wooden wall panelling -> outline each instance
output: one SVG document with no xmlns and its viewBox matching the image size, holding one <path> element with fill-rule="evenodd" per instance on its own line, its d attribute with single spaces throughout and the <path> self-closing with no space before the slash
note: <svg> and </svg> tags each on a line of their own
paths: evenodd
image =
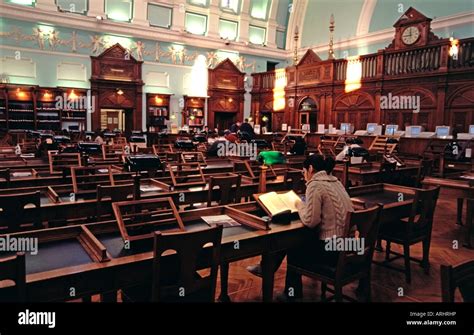
<svg viewBox="0 0 474 335">
<path fill-rule="evenodd" d="M 243 116 L 244 96 L 245 92 L 244 85 L 244 80 L 245 74 L 238 69 L 230 59 L 225 59 L 213 69 L 209 69 L 209 75 L 208 94 L 209 98 L 208 105 L 208 126 L 212 128 L 216 127 L 217 120 L 216 113 L 229 113 L 229 118 L 231 118 L 235 121 L 243 121 Z M 228 124 L 218 126 L 221 128 L 227 128 Z M 221 123 L 225 122 L 230 124 L 230 121 L 222 119 Z"/>
<path fill-rule="evenodd" d="M 102 108 L 121 109 L 125 109 L 125 122 L 126 132 L 142 129 L 142 96 L 143 90 L 142 71 L 141 67 L 143 62 L 135 59 L 128 50 L 119 44 L 115 44 L 98 56 L 91 56 L 92 67 L 91 88 L 95 101 L 95 110 L 92 116 L 92 129 L 98 129 L 101 125 L 101 115 L 100 111 Z M 124 94 L 118 94 L 119 90 Z"/>
</svg>

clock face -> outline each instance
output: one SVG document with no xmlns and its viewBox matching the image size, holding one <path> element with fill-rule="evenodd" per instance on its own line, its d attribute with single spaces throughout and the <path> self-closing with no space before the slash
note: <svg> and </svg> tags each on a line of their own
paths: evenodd
<svg viewBox="0 0 474 335">
<path fill-rule="evenodd" d="M 410 26 L 405 29 L 402 34 L 402 39 L 403 43 L 407 45 L 411 45 L 415 43 L 418 39 L 420 36 L 420 30 L 415 26 Z"/>
</svg>

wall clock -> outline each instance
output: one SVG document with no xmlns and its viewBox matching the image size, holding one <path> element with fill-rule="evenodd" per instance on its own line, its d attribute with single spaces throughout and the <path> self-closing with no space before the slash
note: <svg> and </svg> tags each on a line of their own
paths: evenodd
<svg viewBox="0 0 474 335">
<path fill-rule="evenodd" d="M 416 26 L 409 26 L 403 30 L 401 38 L 402 38 L 402 42 L 406 45 L 412 45 L 417 42 L 420 36 L 420 29 Z"/>
</svg>

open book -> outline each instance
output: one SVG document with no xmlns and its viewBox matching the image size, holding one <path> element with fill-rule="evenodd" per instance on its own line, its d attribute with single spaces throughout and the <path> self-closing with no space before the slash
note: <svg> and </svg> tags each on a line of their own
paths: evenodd
<svg viewBox="0 0 474 335">
<path fill-rule="evenodd" d="M 284 193 L 271 192 L 263 194 L 257 196 L 257 200 L 262 204 L 270 215 L 273 216 L 286 212 L 296 213 L 298 210 L 296 207 L 296 203 L 302 201 L 300 197 L 293 191 L 288 192 Z"/>
</svg>

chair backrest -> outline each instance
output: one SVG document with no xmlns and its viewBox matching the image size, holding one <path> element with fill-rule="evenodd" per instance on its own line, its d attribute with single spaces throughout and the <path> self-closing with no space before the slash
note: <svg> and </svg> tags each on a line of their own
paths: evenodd
<svg viewBox="0 0 474 335">
<path fill-rule="evenodd" d="M 0 282 L 6 280 L 10 280 L 15 282 L 15 287 L 16 293 L 12 296 L 7 297 L 0 293 L 0 302 L 25 302 L 26 298 L 26 284 L 25 253 L 17 253 L 17 256 L 8 257 L 0 260 Z"/>
<path fill-rule="evenodd" d="M 457 266 L 445 265 L 441 265 L 441 279 L 442 301 L 451 303 L 455 301 L 455 292 L 458 287 L 464 302 L 474 302 L 474 261 L 469 261 Z"/>
<path fill-rule="evenodd" d="M 406 226 L 408 235 L 414 230 L 415 226 L 420 230 L 431 232 L 436 205 L 440 190 L 440 186 L 429 189 L 417 189 L 413 202 L 408 223 Z"/>
<path fill-rule="evenodd" d="M 236 202 L 236 203 L 240 202 L 239 192 L 241 183 L 241 175 L 234 174 L 230 174 L 225 176 L 211 176 L 209 179 L 209 185 L 207 206 L 210 207 L 213 199 L 212 194 L 213 196 L 214 188 L 218 187 L 220 191 L 220 194 L 218 202 L 219 205 L 226 205 L 230 203 Z"/>
<path fill-rule="evenodd" d="M 434 161 L 433 159 L 422 159 L 418 171 L 416 179 L 416 183 L 415 187 L 420 187 L 421 185 L 421 181 L 426 177 L 431 175 L 433 167 Z"/>
<path fill-rule="evenodd" d="M 10 186 L 11 177 L 10 173 L 10 169 L 8 168 L 4 169 L 0 169 L 0 179 L 2 179 L 6 182 L 5 183 L 6 188 L 9 188 Z"/>
<path fill-rule="evenodd" d="M 346 228 L 345 238 L 351 240 L 344 240 L 351 242 L 352 249 L 363 248 L 358 250 L 345 250 L 340 253 L 338 260 L 336 272 L 336 276 L 344 274 L 348 267 L 353 266 L 357 266 L 360 271 L 369 271 L 371 266 L 373 254 L 375 249 L 379 227 L 382 205 L 371 208 L 348 213 L 346 220 L 347 221 Z M 353 235 L 356 230 L 358 236 Z"/>
<path fill-rule="evenodd" d="M 154 236 L 154 254 L 153 267 L 152 300 L 155 301 L 166 300 L 166 295 L 170 300 L 179 301 L 191 301 L 196 298 L 199 291 L 205 291 L 206 295 L 199 297 L 205 301 L 213 302 L 215 294 L 218 268 L 220 261 L 221 243 L 223 226 L 219 224 L 218 226 L 203 230 L 188 232 L 168 234 L 164 235 L 157 231 Z M 172 250 L 176 251 L 177 262 L 179 262 L 178 273 L 176 280 L 171 283 L 167 283 L 161 276 L 165 271 L 165 266 L 162 267 L 162 254 L 168 250 Z M 210 275 L 205 277 L 201 276 L 196 272 L 200 268 L 210 268 Z M 212 243 L 212 247 L 207 247 L 208 243 Z"/>
<path fill-rule="evenodd" d="M 105 214 L 112 214 L 111 203 L 116 202 L 130 200 L 135 200 L 135 188 L 134 184 L 125 184 L 123 185 L 106 186 L 98 185 L 97 188 L 97 216 Z M 105 205 L 101 202 L 105 198 L 111 198 L 110 204 Z"/>
<path fill-rule="evenodd" d="M 5 227 L 8 233 L 20 231 L 22 228 L 21 226 L 25 224 L 32 224 L 32 228 L 41 228 L 41 213 L 40 192 L 38 191 L 31 193 L 27 193 L 7 195 L 0 195 L 0 226 Z M 33 205 L 35 213 L 28 215 L 33 219 L 25 219 L 25 207 L 28 205 Z"/>
</svg>

